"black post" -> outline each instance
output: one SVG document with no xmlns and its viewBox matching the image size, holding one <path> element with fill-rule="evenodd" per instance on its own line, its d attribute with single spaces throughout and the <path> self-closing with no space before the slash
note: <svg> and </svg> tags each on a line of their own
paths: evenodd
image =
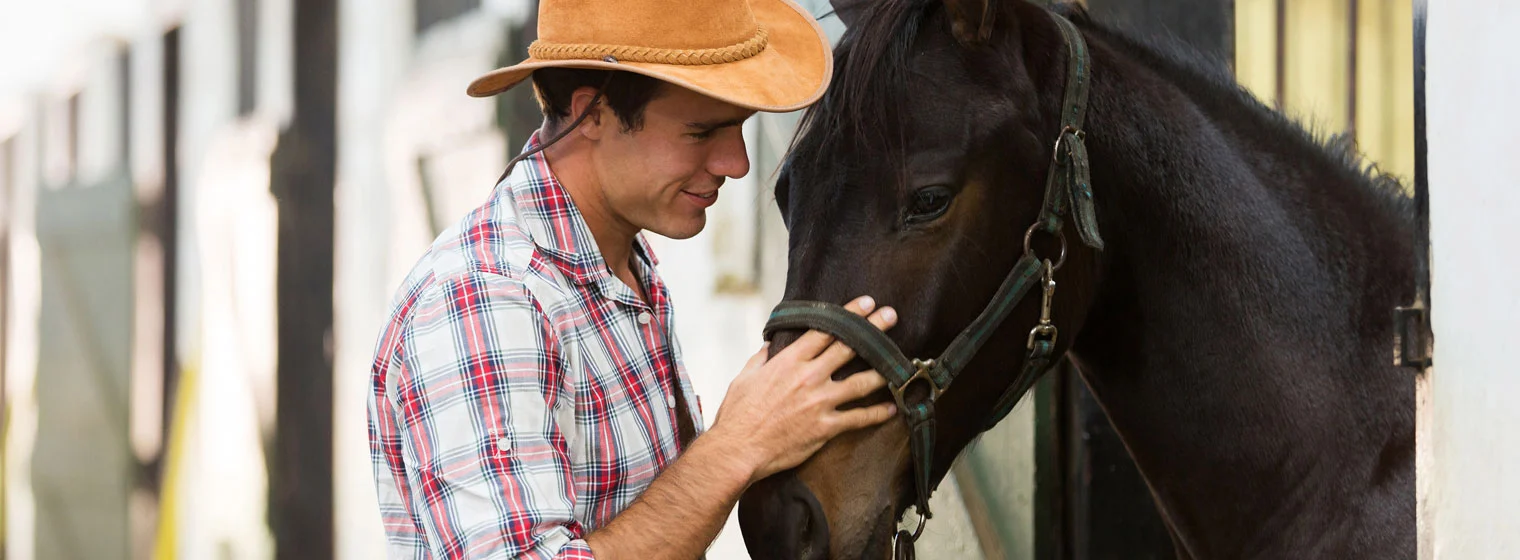
<svg viewBox="0 0 1520 560">
<path fill-rule="evenodd" d="M 1357 82 L 1359 69 L 1358 63 L 1359 23 L 1359 0 L 1348 0 L 1347 51 L 1347 96 L 1346 100 L 1347 116 L 1347 126 L 1345 132 L 1354 143 L 1357 139 L 1357 132 L 1358 106 L 1357 102 L 1358 88 Z"/>
<path fill-rule="evenodd" d="M 177 164 L 181 29 L 177 27 L 165 33 L 163 40 L 162 154 L 163 184 L 159 199 L 152 209 L 152 227 L 161 247 L 162 261 L 162 296 L 163 325 L 161 347 L 162 364 L 161 437 L 162 445 L 148 482 L 157 494 L 161 489 L 165 453 L 163 449 L 171 440 L 174 406 L 180 377 L 176 344 L 178 272 L 178 169 Z"/>
<path fill-rule="evenodd" d="M 1415 171 L 1414 199 L 1416 216 L 1414 245 L 1415 251 L 1415 292 L 1413 301 L 1393 309 L 1396 328 L 1394 339 L 1395 365 L 1423 371 L 1433 364 L 1433 333 L 1430 321 L 1429 286 L 1430 282 L 1429 197 L 1426 126 L 1426 48 L 1426 0 L 1413 0 L 1414 93 Z"/>
<path fill-rule="evenodd" d="M 294 115 L 289 128 L 282 132 L 271 163 L 271 187 L 278 206 L 277 275 L 277 415 L 271 467 L 269 522 L 275 541 L 275 557 L 281 560 L 333 558 L 334 554 L 333 457 L 333 373 L 331 347 L 334 306 L 333 298 L 337 64 L 337 0 L 304 0 L 295 3 Z"/>
<path fill-rule="evenodd" d="M 1428 307 L 1430 277 L 1429 264 L 1430 241 L 1429 236 L 1429 185 L 1427 155 L 1428 143 L 1426 133 L 1426 42 L 1427 0 L 1413 0 L 1413 43 L 1414 81 L 1415 173 L 1414 200 L 1417 217 L 1415 246 L 1417 258 L 1416 281 L 1416 301 L 1419 306 Z M 1427 315 L 1423 328 L 1426 333 L 1431 332 Z M 1427 347 L 1425 356 L 1429 358 Z"/>
</svg>

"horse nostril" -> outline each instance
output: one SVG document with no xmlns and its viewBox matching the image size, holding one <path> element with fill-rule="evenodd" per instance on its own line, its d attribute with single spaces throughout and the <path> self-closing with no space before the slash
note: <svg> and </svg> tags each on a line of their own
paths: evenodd
<svg viewBox="0 0 1520 560">
<path fill-rule="evenodd" d="M 799 482 L 791 486 L 794 502 L 793 508 L 798 518 L 797 542 L 801 546 L 797 557 L 807 560 L 823 560 L 829 557 L 829 531 L 826 516 L 815 495 L 804 485 Z"/>
<path fill-rule="evenodd" d="M 810 528 L 812 524 L 812 520 L 810 512 L 801 509 L 796 516 L 796 535 L 810 535 Z M 808 539 L 802 539 L 804 542 L 804 553 L 809 544 L 805 542 Z"/>
<path fill-rule="evenodd" d="M 784 559 L 822 560 L 829 557 L 829 531 L 826 517 L 818 500 L 802 483 L 785 473 L 760 482 L 749 490 L 739 504 L 739 518 L 746 544 L 752 558 L 759 560 Z"/>
</svg>

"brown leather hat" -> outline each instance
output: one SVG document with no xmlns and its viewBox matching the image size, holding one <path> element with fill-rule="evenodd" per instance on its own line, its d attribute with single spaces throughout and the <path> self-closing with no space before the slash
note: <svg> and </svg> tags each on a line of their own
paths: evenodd
<svg viewBox="0 0 1520 560">
<path fill-rule="evenodd" d="M 833 68 L 828 39 L 811 15 L 789 0 L 542 0 L 539 6 L 538 39 L 529 48 L 529 58 L 519 64 L 496 70 L 474 80 L 467 93 L 481 98 L 501 93 L 523 82 L 536 68 L 559 67 L 623 70 L 647 75 L 741 107 L 759 111 L 782 112 L 797 110 L 814 103 L 824 93 Z"/>
</svg>

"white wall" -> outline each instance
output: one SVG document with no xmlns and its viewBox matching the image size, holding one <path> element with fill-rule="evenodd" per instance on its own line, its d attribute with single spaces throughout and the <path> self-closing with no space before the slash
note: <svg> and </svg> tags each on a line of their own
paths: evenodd
<svg viewBox="0 0 1520 560">
<path fill-rule="evenodd" d="M 1431 205 L 1432 281 L 1432 317 L 1435 334 L 1435 367 L 1429 379 L 1427 419 L 1431 459 L 1428 470 L 1421 473 L 1421 485 L 1428 484 L 1429 548 L 1436 559 L 1520 558 L 1520 439 L 1510 431 L 1520 423 L 1520 324 L 1520 164 L 1520 64 L 1515 57 L 1520 41 L 1513 27 L 1520 21 L 1520 5 L 1510 0 L 1430 0 L 1427 45 L 1427 111 Z"/>
</svg>

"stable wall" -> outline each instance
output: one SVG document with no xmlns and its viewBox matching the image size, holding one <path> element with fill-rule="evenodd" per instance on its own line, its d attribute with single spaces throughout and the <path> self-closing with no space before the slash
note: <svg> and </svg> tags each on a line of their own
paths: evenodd
<svg viewBox="0 0 1520 560">
<path fill-rule="evenodd" d="M 1520 453 L 1520 440 L 1510 430 L 1520 423 L 1520 408 L 1513 399 L 1520 394 L 1520 366 L 1516 362 L 1520 321 L 1520 249 L 1520 115 L 1516 94 L 1520 89 L 1520 64 L 1513 54 L 1520 49 L 1520 37 L 1512 28 L 1520 19 L 1520 4 L 1502 0 L 1430 1 L 1427 34 L 1427 123 L 1432 261 L 1432 317 L 1435 340 L 1435 365 L 1421 398 L 1428 466 L 1420 472 L 1420 484 L 1428 493 L 1422 505 L 1422 559 L 1513 558 L 1520 554 Z"/>
</svg>

